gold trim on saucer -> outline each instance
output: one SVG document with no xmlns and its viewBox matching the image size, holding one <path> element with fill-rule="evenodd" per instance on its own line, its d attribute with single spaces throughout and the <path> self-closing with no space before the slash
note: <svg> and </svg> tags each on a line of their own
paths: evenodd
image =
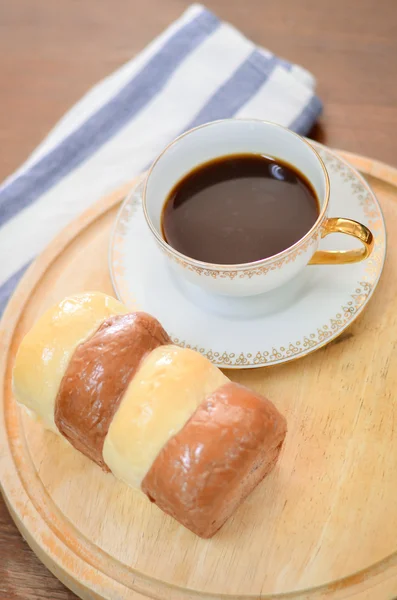
<svg viewBox="0 0 397 600">
<path fill-rule="evenodd" d="M 251 367 L 268 365 L 286 360 L 291 360 L 305 355 L 312 349 L 323 346 L 329 338 L 334 338 L 336 333 L 346 328 L 346 326 L 358 316 L 359 309 L 367 300 L 372 293 L 373 287 L 369 282 L 360 282 L 361 287 L 357 288 L 352 296 L 353 300 L 349 301 L 346 305 L 341 307 L 341 312 L 331 319 L 329 323 L 322 326 L 302 339 L 295 342 L 290 342 L 288 346 L 277 348 L 273 347 L 270 351 L 259 351 L 252 353 L 241 353 L 237 355 L 234 353 L 208 351 L 198 346 L 193 346 L 171 335 L 173 343 L 184 348 L 188 348 L 199 352 L 215 364 L 224 368 L 235 367 Z"/>
<path fill-rule="evenodd" d="M 325 345 L 339 334 L 358 317 L 372 294 L 382 271 L 386 252 L 386 238 L 383 218 L 379 204 L 364 180 L 345 161 L 319 145 L 315 144 L 316 148 L 328 170 L 338 174 L 344 183 L 350 183 L 352 193 L 357 199 L 365 215 L 367 224 L 374 236 L 373 250 L 365 262 L 364 274 L 356 284 L 352 284 L 353 292 L 337 313 L 319 328 L 306 334 L 302 339 L 293 340 L 281 347 L 273 347 L 265 350 L 255 349 L 248 353 L 231 353 L 226 350 L 193 346 L 170 332 L 170 336 L 174 343 L 182 347 L 191 348 L 201 353 L 218 366 L 225 368 L 249 368 L 286 362 L 303 356 Z M 138 210 L 142 210 L 141 197 L 139 191 L 141 184 L 138 185 L 121 207 L 115 226 L 111 246 L 111 262 L 113 270 L 113 282 L 118 298 L 132 308 L 138 308 L 136 300 L 131 293 L 126 281 L 123 263 L 125 236 L 131 216 Z M 275 261 L 272 268 L 278 268 L 279 264 Z"/>
</svg>

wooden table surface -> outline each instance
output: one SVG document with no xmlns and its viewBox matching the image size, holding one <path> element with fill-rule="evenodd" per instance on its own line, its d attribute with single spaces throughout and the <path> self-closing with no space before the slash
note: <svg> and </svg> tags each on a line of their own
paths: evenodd
<svg viewBox="0 0 397 600">
<path fill-rule="evenodd" d="M 0 147 L 0 181 L 23 161 L 60 117 L 92 85 L 129 59 L 178 16 L 189 3 L 185 0 L 88 0 L 81 2 L 74 0 L 0 0 Z M 303 65 L 318 77 L 318 92 L 325 105 L 324 114 L 311 136 L 328 145 L 360 153 L 397 166 L 397 0 L 278 0 L 207 0 L 206 5 L 224 19 L 238 26 L 247 36 L 285 58 Z M 28 599 L 70 600 L 76 598 L 42 566 L 21 538 L 0 497 L 0 600 Z"/>
</svg>

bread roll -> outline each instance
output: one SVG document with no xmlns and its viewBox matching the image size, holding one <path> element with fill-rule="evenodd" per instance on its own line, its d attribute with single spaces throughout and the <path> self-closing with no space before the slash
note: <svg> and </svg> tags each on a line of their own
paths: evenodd
<svg viewBox="0 0 397 600">
<path fill-rule="evenodd" d="M 98 329 L 102 322 L 110 316 L 127 313 L 126 307 L 113 298 L 101 293 L 96 292 L 82 294 L 67 298 L 51 308 L 38 320 L 24 338 L 18 350 L 13 375 L 14 394 L 18 401 L 33 412 L 45 427 L 57 432 L 54 420 L 55 402 L 61 382 L 73 354 L 77 347 Z"/>
<path fill-rule="evenodd" d="M 140 487 L 143 479 L 149 470 L 163 446 L 182 428 L 203 400 L 228 380 L 225 375 L 204 357 L 194 351 L 173 346 L 162 346 L 150 353 L 131 382 L 109 429 L 104 446 L 104 460 L 113 473 L 132 487 Z"/>
<path fill-rule="evenodd" d="M 143 359 L 153 350 L 159 346 L 170 342 L 168 335 L 157 321 L 145 313 L 134 313 L 113 316 L 105 320 L 94 334 L 76 348 L 59 388 L 55 411 L 55 423 L 61 433 L 78 449 L 106 470 L 107 468 L 102 456 L 103 445 L 111 422 L 129 383 L 138 369 Z"/>
<path fill-rule="evenodd" d="M 172 345 L 167 334 L 156 319 L 144 313 L 129 313 L 121 303 L 100 293 L 88 293 L 67 298 L 42 316 L 23 340 L 17 354 L 12 378 L 16 400 L 35 414 L 45 426 L 62 435 L 78 450 L 131 486 L 140 489 L 163 510 L 199 536 L 210 537 L 218 530 L 244 498 L 274 466 L 286 433 L 286 422 L 271 402 L 242 386 L 230 382 L 226 376 L 201 354 Z"/>
<path fill-rule="evenodd" d="M 223 524 L 242 501 L 274 466 L 286 433 L 286 422 L 271 402 L 236 383 L 228 382 L 206 397 L 183 428 L 165 444 L 142 483 L 143 492 L 162 509 L 198 535 L 205 538 L 211 537 Z"/>
</svg>

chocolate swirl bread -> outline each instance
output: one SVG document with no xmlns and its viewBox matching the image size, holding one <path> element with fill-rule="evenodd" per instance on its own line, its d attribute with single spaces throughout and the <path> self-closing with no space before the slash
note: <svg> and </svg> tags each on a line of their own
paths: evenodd
<svg viewBox="0 0 397 600">
<path fill-rule="evenodd" d="M 129 313 L 121 303 L 101 293 L 87 293 L 67 298 L 46 312 L 26 335 L 18 351 L 13 374 L 14 396 L 49 429 L 64 436 L 76 449 L 132 487 L 139 488 L 164 511 L 201 537 L 211 537 L 223 524 L 242 501 L 272 468 L 277 460 L 286 432 L 286 422 L 271 402 L 240 385 L 233 383 L 217 368 L 199 353 L 175 346 L 157 320 L 144 312 Z"/>
</svg>

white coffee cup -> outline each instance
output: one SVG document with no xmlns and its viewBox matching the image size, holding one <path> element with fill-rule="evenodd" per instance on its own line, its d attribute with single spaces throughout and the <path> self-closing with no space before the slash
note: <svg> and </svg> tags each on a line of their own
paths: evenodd
<svg viewBox="0 0 397 600">
<path fill-rule="evenodd" d="M 175 271 L 182 277 L 209 292 L 223 295 L 246 296 L 267 292 L 283 284 L 295 276 L 309 264 L 337 264 L 357 262 L 369 257 L 373 247 L 373 235 L 364 225 L 345 218 L 328 218 L 330 187 L 328 173 L 322 160 L 314 148 L 303 138 L 289 130 L 274 123 L 256 120 L 228 119 L 209 123 L 184 133 L 167 146 L 154 162 L 147 175 L 143 191 L 143 207 L 146 220 L 153 237 Z M 203 262 L 184 255 L 173 248 L 164 239 L 161 230 L 161 217 L 164 204 L 170 192 L 183 177 L 200 165 L 219 157 L 246 153 L 259 154 L 276 158 L 293 166 L 309 180 L 315 191 L 320 204 L 319 216 L 310 230 L 294 245 L 275 255 L 255 262 L 232 265 L 222 265 Z M 318 251 L 319 240 L 331 233 L 344 233 L 358 238 L 363 245 L 354 250 Z"/>
</svg>

